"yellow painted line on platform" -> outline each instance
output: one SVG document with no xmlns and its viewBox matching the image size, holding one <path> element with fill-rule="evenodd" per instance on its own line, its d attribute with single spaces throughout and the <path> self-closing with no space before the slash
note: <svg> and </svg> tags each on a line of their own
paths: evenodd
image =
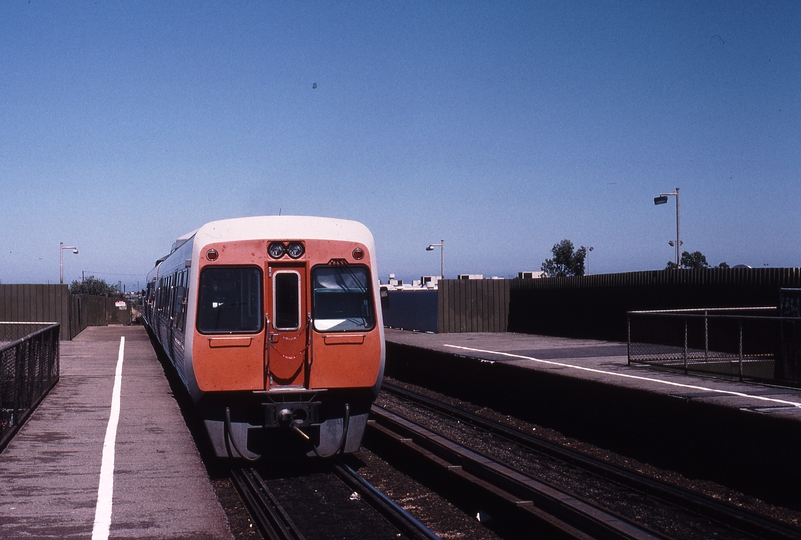
<svg viewBox="0 0 801 540">
<path fill-rule="evenodd" d="M 505 356 L 511 358 L 521 359 L 554 366 L 617 377 L 644 381 L 671 386 L 702 391 L 707 392 L 748 398 L 765 402 L 775 403 L 780 405 L 801 408 L 801 403 L 740 392 L 710 388 L 696 385 L 692 385 L 652 378 L 579 366 L 546 360 L 544 360 L 533 357 L 510 353 L 495 351 L 478 349 L 455 345 L 446 344 L 443 346 L 473 352 Z"/>
<path fill-rule="evenodd" d="M 103 447 L 102 459 L 94 526 L 92 536 L 92 540 L 104 540 L 108 539 L 111 521 L 113 493 L 115 446 L 120 410 L 121 380 L 123 363 L 125 338 L 121 337 L 112 395 L 111 410 Z"/>
</svg>

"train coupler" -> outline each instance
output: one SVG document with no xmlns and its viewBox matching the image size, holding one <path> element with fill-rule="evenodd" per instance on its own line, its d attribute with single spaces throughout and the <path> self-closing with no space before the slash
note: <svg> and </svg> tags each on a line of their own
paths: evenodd
<svg viewBox="0 0 801 540">
<path fill-rule="evenodd" d="M 295 428 L 306 427 L 319 422 L 319 410 L 322 404 L 321 402 L 287 402 L 283 403 L 271 403 L 263 404 L 264 410 L 264 428 L 285 427 Z"/>
</svg>

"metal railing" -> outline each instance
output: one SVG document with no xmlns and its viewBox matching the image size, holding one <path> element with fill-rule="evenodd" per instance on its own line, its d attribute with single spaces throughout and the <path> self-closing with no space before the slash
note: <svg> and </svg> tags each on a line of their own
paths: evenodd
<svg viewBox="0 0 801 540">
<path fill-rule="evenodd" d="M 787 354 L 788 333 L 795 333 L 801 322 L 801 318 L 764 315 L 777 313 L 777 307 L 753 307 L 749 308 L 711 308 L 628 312 L 628 363 L 653 365 L 680 370 L 685 373 L 696 372 L 739 379 L 770 380 L 783 380 L 787 362 L 795 362 L 794 354 Z"/>
<path fill-rule="evenodd" d="M 2 451 L 30 414 L 59 379 L 59 337 L 60 325 L 55 323 L 34 323 L 0 322 L 0 451 Z"/>
</svg>

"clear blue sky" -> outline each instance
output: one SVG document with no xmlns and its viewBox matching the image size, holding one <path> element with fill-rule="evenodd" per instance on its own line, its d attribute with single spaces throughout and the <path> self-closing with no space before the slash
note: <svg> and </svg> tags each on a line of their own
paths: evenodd
<svg viewBox="0 0 801 540">
<path fill-rule="evenodd" d="M 79 246 L 79 255 L 64 251 L 65 283 L 91 274 L 133 290 L 176 237 L 214 219 L 265 214 L 319 215 L 361 220 L 376 237 L 382 280 L 391 272 L 406 280 L 440 272 L 439 251 L 427 252 L 425 246 L 445 239 L 446 277 L 468 272 L 509 277 L 522 270 L 537 270 L 561 239 L 595 248 L 589 260 L 591 274 L 660 269 L 675 256 L 667 241 L 675 237 L 675 201 L 654 207 L 653 197 L 680 187 L 683 250 L 703 252 L 710 263 L 801 267 L 801 1 L 639 2 L 138 2 L 13 0 L 0 3 L 0 282 L 5 283 L 58 283 L 59 242 Z"/>
</svg>

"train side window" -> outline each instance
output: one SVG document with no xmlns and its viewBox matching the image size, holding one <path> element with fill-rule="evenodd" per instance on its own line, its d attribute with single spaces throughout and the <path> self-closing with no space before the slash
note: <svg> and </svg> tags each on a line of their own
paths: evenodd
<svg viewBox="0 0 801 540">
<path fill-rule="evenodd" d="M 174 321 L 175 327 L 181 330 L 182 332 L 185 331 L 186 294 L 187 290 L 185 285 L 186 283 L 186 271 L 182 271 L 176 274 L 176 289 L 174 307 L 175 316 Z"/>
<path fill-rule="evenodd" d="M 370 270 L 363 266 L 338 266 L 317 266 L 312 271 L 313 294 L 312 313 L 315 331 L 365 331 L 374 328 L 376 321 L 370 283 Z"/>
<path fill-rule="evenodd" d="M 183 294 L 181 304 L 181 316 L 180 327 L 182 332 L 185 332 L 186 326 L 186 315 L 188 300 L 188 290 L 189 270 L 185 270 L 182 274 L 183 278 L 182 283 L 182 288 Z"/>
<path fill-rule="evenodd" d="M 274 320 L 273 325 L 276 330 L 297 330 L 300 326 L 301 317 L 300 290 L 300 276 L 298 272 L 289 270 L 279 270 L 274 272 L 273 277 L 273 314 Z"/>
<path fill-rule="evenodd" d="M 175 285 L 176 281 L 176 274 L 173 274 L 167 277 L 167 284 L 169 292 L 167 303 L 168 316 L 172 324 L 174 325 L 175 311 L 175 303 L 176 289 Z"/>
<path fill-rule="evenodd" d="M 214 266 L 203 269 L 200 276 L 197 323 L 198 330 L 202 333 L 255 333 L 261 331 L 263 315 L 262 306 L 262 270 L 257 267 Z"/>
<path fill-rule="evenodd" d="M 165 279 L 160 277 L 157 292 L 157 308 L 159 312 L 163 315 L 164 308 L 165 304 L 165 289 L 164 291 L 165 283 Z"/>
</svg>

